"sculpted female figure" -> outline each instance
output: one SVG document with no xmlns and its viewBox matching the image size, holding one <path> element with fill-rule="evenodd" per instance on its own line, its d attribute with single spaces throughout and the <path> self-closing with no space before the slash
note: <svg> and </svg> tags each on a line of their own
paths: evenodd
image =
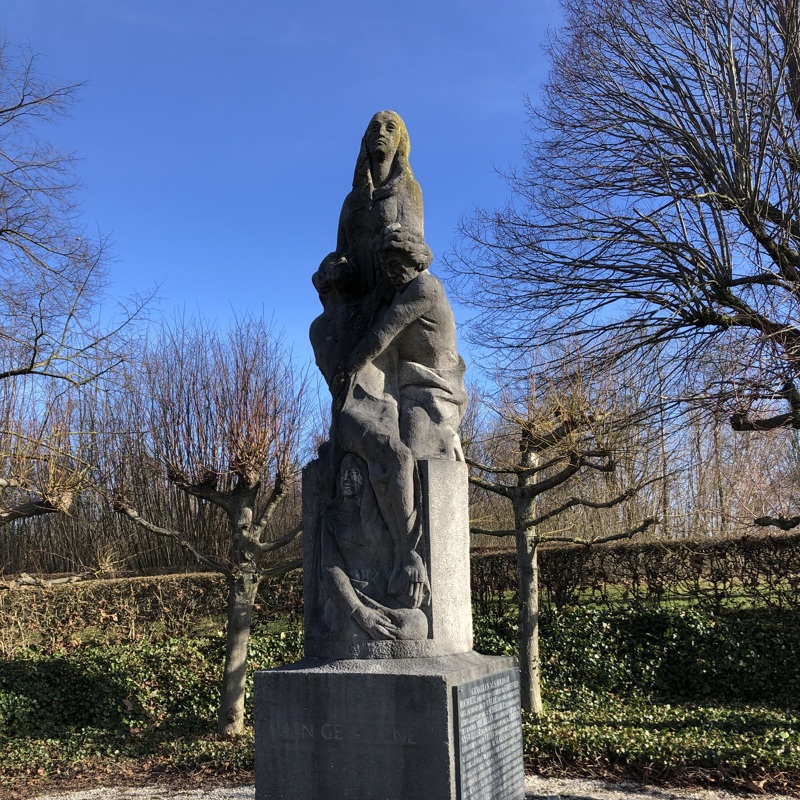
<svg viewBox="0 0 800 800">
<path fill-rule="evenodd" d="M 382 111 L 373 116 L 363 137 L 355 169 L 352 189 L 344 201 L 340 216 L 336 252 L 347 254 L 358 272 L 356 293 L 363 298 L 376 291 L 375 306 L 388 301 L 394 293 L 388 281 L 380 274 L 380 253 L 402 251 L 406 259 L 416 264 L 419 270 L 427 268 L 432 260 L 432 253 L 424 241 L 424 224 L 422 193 L 409 164 L 410 140 L 405 124 L 394 111 Z"/>
</svg>

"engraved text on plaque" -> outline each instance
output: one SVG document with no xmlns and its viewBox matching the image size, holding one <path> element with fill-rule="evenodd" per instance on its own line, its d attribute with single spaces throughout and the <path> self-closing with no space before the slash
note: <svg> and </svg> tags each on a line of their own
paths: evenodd
<svg viewBox="0 0 800 800">
<path fill-rule="evenodd" d="M 519 689 L 519 674 L 517 669 L 510 669 L 455 687 L 456 723 L 460 792 L 460 800 L 524 800 L 524 776 Z"/>
</svg>

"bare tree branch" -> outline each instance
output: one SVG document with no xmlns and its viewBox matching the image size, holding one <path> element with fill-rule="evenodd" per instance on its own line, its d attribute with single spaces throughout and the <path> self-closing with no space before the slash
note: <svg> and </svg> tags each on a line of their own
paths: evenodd
<svg viewBox="0 0 800 800">
<path fill-rule="evenodd" d="M 299 558 L 286 563 L 269 568 L 260 570 L 260 574 L 261 578 L 267 578 L 278 577 L 302 566 L 302 558 Z"/>
<path fill-rule="evenodd" d="M 567 459 L 568 455 L 560 454 L 551 459 L 544 461 L 537 461 L 533 466 L 525 466 L 517 464 L 498 466 L 488 465 L 470 458 L 466 458 L 467 464 L 477 470 L 491 474 L 506 474 L 522 476 L 531 476 L 543 471 L 546 471 Z"/>
<path fill-rule="evenodd" d="M 302 523 L 281 537 L 271 542 L 263 542 L 259 543 L 256 549 L 259 556 L 283 547 L 293 541 L 302 531 Z"/>
<path fill-rule="evenodd" d="M 638 525 L 625 531 L 594 539 L 589 539 L 582 537 L 572 537 L 556 535 L 547 537 L 545 541 L 552 542 L 557 542 L 583 545 L 588 547 L 631 538 L 644 531 L 658 521 L 654 518 L 648 517 Z"/>
<path fill-rule="evenodd" d="M 503 496 L 509 498 L 515 497 L 518 492 L 516 487 L 489 481 L 479 476 L 473 475 L 469 475 L 469 482 L 473 485 L 477 486 L 486 490 Z"/>
<path fill-rule="evenodd" d="M 278 504 L 281 502 L 288 492 L 288 486 L 283 474 L 279 472 L 275 477 L 272 490 L 269 496 L 261 509 L 256 515 L 256 525 L 263 526 L 269 520 Z M 286 543 L 292 540 L 290 537 Z"/>
<path fill-rule="evenodd" d="M 169 465 L 166 470 L 168 479 L 176 486 L 190 495 L 210 502 L 228 512 L 234 507 L 229 493 L 218 492 L 217 488 L 218 474 L 210 469 L 198 482 L 192 482 L 179 470 Z"/>
<path fill-rule="evenodd" d="M 496 537 L 500 537 L 513 536 L 517 533 L 516 529 L 497 530 L 497 529 L 486 528 L 482 526 L 474 525 L 470 525 L 470 533 L 474 534 L 485 535 Z"/>
<path fill-rule="evenodd" d="M 530 527 L 535 527 L 542 524 L 547 521 L 556 517 L 568 510 L 580 506 L 585 508 L 598 509 L 605 509 L 614 507 L 624 502 L 634 496 L 637 492 L 641 490 L 642 484 L 629 488 L 620 494 L 606 501 L 595 501 L 580 497 L 572 497 L 557 507 L 538 517 L 530 523 Z"/>
<path fill-rule="evenodd" d="M 173 539 L 199 562 L 211 569 L 224 575 L 228 581 L 235 581 L 235 573 L 224 564 L 213 558 L 207 556 L 198 550 L 190 540 L 184 534 L 155 525 L 142 517 L 137 510 L 128 504 L 120 494 L 114 497 L 113 507 L 115 511 L 122 514 L 132 522 L 143 529 L 156 535 Z"/>
<path fill-rule="evenodd" d="M 521 492 L 531 498 L 536 497 L 566 482 L 580 471 L 582 467 L 590 465 L 590 462 L 584 459 L 578 454 L 571 454 L 569 464 L 561 470 L 553 475 L 521 488 Z"/>
<path fill-rule="evenodd" d="M 785 517 L 783 516 L 774 517 L 768 516 L 765 516 L 754 519 L 754 525 L 765 527 L 776 527 L 782 530 L 787 531 L 800 526 L 800 516 Z"/>
<path fill-rule="evenodd" d="M 34 517 L 46 514 L 63 512 L 63 507 L 52 503 L 44 498 L 23 503 L 8 507 L 0 506 L 0 524 L 5 524 L 18 519 L 22 519 Z"/>
</svg>

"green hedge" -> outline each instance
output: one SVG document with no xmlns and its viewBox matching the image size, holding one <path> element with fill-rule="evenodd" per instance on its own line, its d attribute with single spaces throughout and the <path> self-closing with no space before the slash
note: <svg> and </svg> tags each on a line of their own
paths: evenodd
<svg viewBox="0 0 800 800">
<path fill-rule="evenodd" d="M 604 702 L 607 695 L 647 698 L 655 702 L 738 703 L 800 709 L 800 611 L 769 609 L 731 609 L 720 615 L 699 608 L 637 607 L 612 612 L 596 607 L 581 607 L 541 615 L 541 653 L 544 692 L 551 707 L 564 709 Z M 516 625 L 513 613 L 501 618 L 476 618 L 476 648 L 487 654 L 505 655 L 515 652 Z"/>
<path fill-rule="evenodd" d="M 678 601 L 717 610 L 734 605 L 800 609 L 800 533 L 692 541 L 634 541 L 594 547 L 576 546 L 546 546 L 541 549 L 539 561 L 542 606 L 552 609 L 590 602 L 610 608 L 626 607 L 633 604 L 656 605 Z M 475 555 L 472 561 L 473 597 L 481 614 L 499 616 L 515 601 L 516 585 L 515 556 L 513 552 Z"/>
<path fill-rule="evenodd" d="M 13 784 L 24 777 L 64 775 L 83 769 L 143 758 L 151 765 L 160 761 L 170 769 L 199 769 L 215 765 L 227 770 L 252 769 L 252 734 L 234 745 L 213 735 L 225 645 L 223 636 L 174 638 L 110 645 L 82 644 L 48 655 L 32 649 L 23 657 L 0 659 L 0 784 Z M 298 630 L 268 634 L 256 627 L 250 644 L 248 673 L 300 659 L 303 641 Z M 249 725 L 252 721 L 252 697 L 249 691 L 245 705 Z"/>
<path fill-rule="evenodd" d="M 154 643 L 81 646 L 59 655 L 28 654 L 26 658 L 0 659 L 0 737 L 59 738 L 93 728 L 120 730 L 153 726 L 189 733 L 208 730 L 210 722 L 215 719 L 225 646 L 223 637 L 203 638 L 170 638 Z M 277 666 L 299 657 L 301 652 L 299 632 L 266 636 L 254 635 L 249 652 L 249 671 Z"/>
<path fill-rule="evenodd" d="M 552 703 L 557 704 L 559 695 L 585 691 L 645 696 L 660 702 L 712 702 L 772 705 L 800 709 L 800 612 L 769 609 L 733 609 L 719 616 L 697 608 L 636 608 L 608 613 L 600 609 L 574 609 L 545 617 L 543 628 L 546 682 Z"/>
<path fill-rule="evenodd" d="M 613 612 L 599 607 L 571 607 L 543 615 L 541 633 L 543 688 L 547 714 L 524 719 L 525 755 L 529 767 L 537 770 L 596 775 L 614 774 L 646 780 L 723 785 L 741 789 L 754 782 L 768 790 L 799 792 L 800 780 L 800 610 L 767 608 L 731 608 L 720 614 L 704 608 L 634 606 Z M 502 654 L 513 652 L 516 633 L 515 614 L 476 618 L 476 638 L 483 652 Z"/>
</svg>

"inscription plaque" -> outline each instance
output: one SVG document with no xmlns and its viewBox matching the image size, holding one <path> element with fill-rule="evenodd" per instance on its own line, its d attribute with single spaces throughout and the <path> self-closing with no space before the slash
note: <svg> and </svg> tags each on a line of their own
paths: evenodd
<svg viewBox="0 0 800 800">
<path fill-rule="evenodd" d="M 456 731 L 460 793 L 459 800 L 525 800 L 524 775 L 518 670 L 514 668 L 462 684 L 455 687 Z"/>
<path fill-rule="evenodd" d="M 330 742 L 334 744 L 341 743 L 348 745 L 379 746 L 383 745 L 418 746 L 419 732 L 416 726 L 392 724 L 362 723 L 348 721 L 332 722 L 334 721 L 318 722 L 310 720 L 299 721 L 295 720 L 278 720 L 271 729 L 271 733 L 275 740 L 298 743 L 313 742 Z"/>
</svg>

